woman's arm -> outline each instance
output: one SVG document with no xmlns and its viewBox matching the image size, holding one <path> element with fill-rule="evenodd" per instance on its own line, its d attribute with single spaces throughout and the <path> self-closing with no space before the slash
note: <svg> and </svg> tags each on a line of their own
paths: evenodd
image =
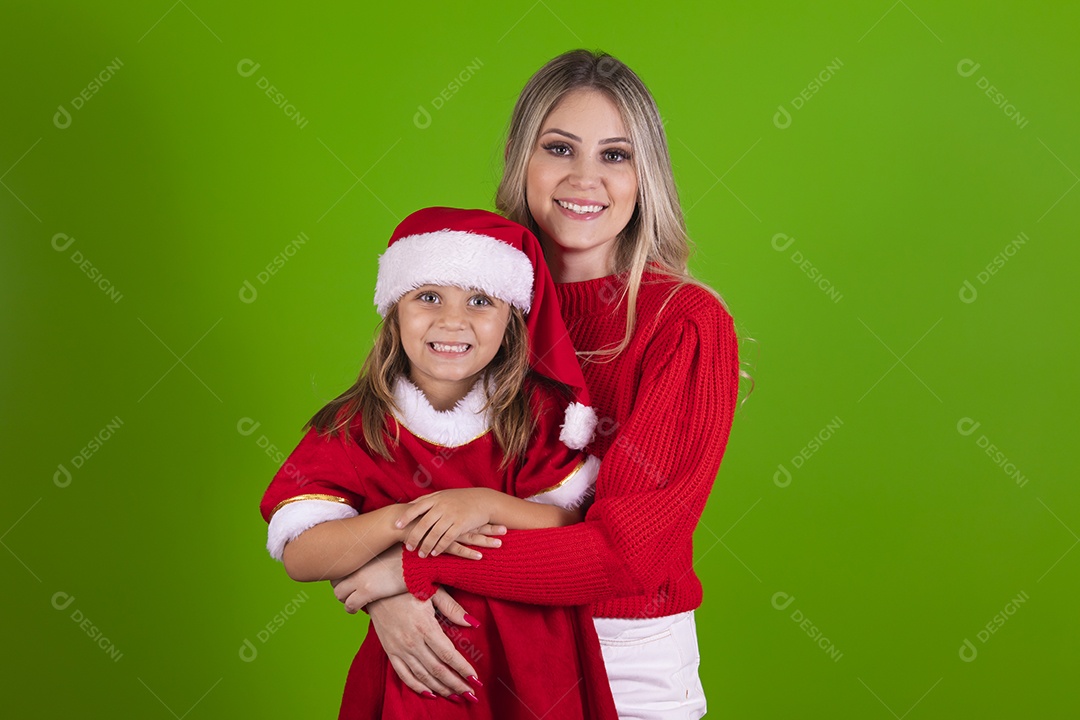
<svg viewBox="0 0 1080 720">
<path fill-rule="evenodd" d="M 420 558 L 413 552 L 404 553 L 404 578 L 411 592 L 423 599 L 442 583 L 488 596 L 536 604 L 577 605 L 650 592 L 667 573 L 673 548 L 690 547 L 692 533 L 702 512 L 726 446 L 737 397 L 738 383 L 737 341 L 731 317 L 716 302 L 698 304 L 696 316 L 661 326 L 643 359 L 643 369 L 633 407 L 603 459 L 597 483 L 596 501 L 582 523 L 563 528 L 508 532 L 500 548 L 489 550 L 481 562 L 464 563 L 447 556 Z"/>
</svg>

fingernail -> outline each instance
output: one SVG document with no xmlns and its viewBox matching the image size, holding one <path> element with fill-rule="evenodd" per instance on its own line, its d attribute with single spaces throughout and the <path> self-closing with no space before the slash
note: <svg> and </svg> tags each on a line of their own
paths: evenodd
<svg viewBox="0 0 1080 720">
<path fill-rule="evenodd" d="M 497 539 L 494 539 L 493 544 L 496 547 L 501 547 L 501 540 Z"/>
<path fill-rule="evenodd" d="M 479 688 L 483 687 L 483 684 L 476 675 L 467 677 L 467 681 Z"/>
<path fill-rule="evenodd" d="M 436 699 L 437 697 L 435 694 L 430 691 L 423 691 L 425 692 L 419 694 L 423 697 L 427 699 Z"/>
<path fill-rule="evenodd" d="M 463 697 L 470 701 L 470 702 L 478 704 L 479 702 L 478 698 L 470 691 L 463 693 Z"/>
<path fill-rule="evenodd" d="M 455 693 L 448 696 L 447 695 L 447 699 L 460 704 L 464 703 L 463 698 L 459 694 Z"/>
<path fill-rule="evenodd" d="M 422 558 L 426 557 L 426 553 L 422 551 L 418 553 L 418 557 Z"/>
<path fill-rule="evenodd" d="M 480 624 L 474 617 L 469 614 L 465 614 L 464 619 L 470 626 L 474 628 L 479 628 Z"/>
<path fill-rule="evenodd" d="M 414 547 L 410 544 L 406 544 L 406 550 L 411 552 L 412 551 L 414 550 Z"/>
<path fill-rule="evenodd" d="M 483 557 L 481 553 L 477 551 L 476 553 L 475 551 L 475 559 L 480 559 Z"/>
</svg>

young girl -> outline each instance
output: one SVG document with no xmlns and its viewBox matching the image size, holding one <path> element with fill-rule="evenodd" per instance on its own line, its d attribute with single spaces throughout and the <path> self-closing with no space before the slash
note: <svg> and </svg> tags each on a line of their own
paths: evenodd
<svg viewBox="0 0 1080 720">
<path fill-rule="evenodd" d="M 584 381 L 554 300 L 554 287 L 536 238 L 523 227 L 487 211 L 431 208 L 412 214 L 399 225 L 380 261 L 375 300 L 384 323 L 356 384 L 313 416 L 307 433 L 267 489 L 260 508 L 269 525 L 268 549 L 294 579 L 305 581 L 344 577 L 404 540 L 420 553 L 481 557 L 472 546 L 496 547 L 493 524 L 522 529 L 560 526 L 580 521 L 600 463 L 580 451 L 591 437 L 596 415 L 581 402 L 566 402 L 568 393 L 587 403 Z M 409 690 L 392 668 L 374 630 L 370 630 L 349 671 L 340 716 L 344 718 L 615 718 L 615 713 L 591 617 L 586 607 L 543 608 L 462 593 L 456 599 L 468 610 L 471 627 L 448 629 L 456 647 L 469 656 L 477 674 L 469 679 L 477 691 L 449 696 L 457 705 Z"/>
</svg>

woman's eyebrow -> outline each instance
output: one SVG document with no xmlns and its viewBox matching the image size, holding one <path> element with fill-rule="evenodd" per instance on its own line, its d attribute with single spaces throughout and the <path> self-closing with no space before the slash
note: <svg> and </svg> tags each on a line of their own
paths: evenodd
<svg viewBox="0 0 1080 720">
<path fill-rule="evenodd" d="M 551 128 L 542 132 L 541 136 L 552 133 L 558 134 L 566 137 L 576 142 L 582 142 L 581 138 L 569 132 L 556 128 Z M 599 141 L 599 144 L 607 144 L 620 142 L 630 144 L 630 139 L 623 137 L 615 137 L 613 138 L 605 138 Z"/>
</svg>

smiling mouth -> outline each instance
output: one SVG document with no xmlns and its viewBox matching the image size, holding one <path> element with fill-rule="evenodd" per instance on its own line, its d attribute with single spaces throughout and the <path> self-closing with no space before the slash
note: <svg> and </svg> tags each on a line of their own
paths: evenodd
<svg viewBox="0 0 1080 720">
<path fill-rule="evenodd" d="M 605 209 L 605 205 L 598 204 L 580 205 L 556 199 L 555 201 L 559 206 L 576 214 L 588 214 L 597 213 Z"/>
<path fill-rule="evenodd" d="M 460 343 L 444 343 L 432 342 L 427 345 L 437 352 L 444 353 L 466 353 L 471 347 L 472 345 Z"/>
</svg>

